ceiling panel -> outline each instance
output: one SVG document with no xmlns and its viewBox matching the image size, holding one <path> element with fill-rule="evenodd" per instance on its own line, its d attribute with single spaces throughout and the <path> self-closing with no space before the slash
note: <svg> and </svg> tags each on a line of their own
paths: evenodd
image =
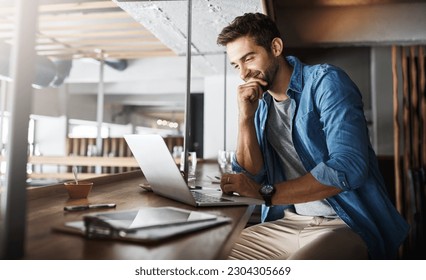
<svg viewBox="0 0 426 280">
<path fill-rule="evenodd" d="M 149 31 L 136 21 L 126 12 L 121 9 L 112 1 L 81 1 L 76 0 L 75 3 L 65 3 L 41 5 L 39 9 L 39 26 L 36 46 L 37 54 L 56 59 L 72 59 L 89 57 L 98 58 L 101 52 L 105 58 L 130 59 L 158 56 L 172 56 L 176 55 L 171 49 L 166 46 Z M 12 37 L 14 33 L 14 7 L 3 6 L 0 2 L 0 41 L 12 44 Z"/>
</svg>

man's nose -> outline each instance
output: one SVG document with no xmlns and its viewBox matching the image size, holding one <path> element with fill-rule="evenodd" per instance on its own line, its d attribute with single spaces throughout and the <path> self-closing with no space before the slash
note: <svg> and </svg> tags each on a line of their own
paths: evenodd
<svg viewBox="0 0 426 280">
<path fill-rule="evenodd" d="M 250 77 L 250 70 L 245 67 L 241 67 L 240 70 L 240 78 L 245 81 Z"/>
</svg>

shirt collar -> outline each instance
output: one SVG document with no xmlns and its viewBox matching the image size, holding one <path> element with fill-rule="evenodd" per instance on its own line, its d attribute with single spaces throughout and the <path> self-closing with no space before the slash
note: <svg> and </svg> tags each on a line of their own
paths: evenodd
<svg viewBox="0 0 426 280">
<path fill-rule="evenodd" d="M 301 93 L 303 89 L 303 65 L 298 58 L 297 58 L 293 56 L 287 56 L 286 59 L 293 68 L 293 72 L 290 81 L 288 89 L 294 92 L 296 92 Z"/>
</svg>

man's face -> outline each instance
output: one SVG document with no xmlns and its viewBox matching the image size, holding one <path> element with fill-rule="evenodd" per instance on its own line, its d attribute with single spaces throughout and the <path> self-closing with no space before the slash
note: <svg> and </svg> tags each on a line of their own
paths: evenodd
<svg viewBox="0 0 426 280">
<path fill-rule="evenodd" d="M 239 72 L 241 79 L 247 82 L 251 79 L 254 78 L 265 80 L 268 84 L 263 90 L 268 90 L 273 84 L 279 65 L 277 59 L 274 55 L 255 43 L 255 41 L 250 37 L 246 36 L 237 39 L 234 41 L 227 44 L 227 52 L 232 66 Z"/>
</svg>

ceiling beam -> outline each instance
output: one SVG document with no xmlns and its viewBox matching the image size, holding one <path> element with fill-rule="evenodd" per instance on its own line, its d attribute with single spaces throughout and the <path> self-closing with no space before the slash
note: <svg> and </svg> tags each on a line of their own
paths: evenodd
<svg viewBox="0 0 426 280">
<path fill-rule="evenodd" d="M 90 0 L 86 1 L 74 0 L 72 1 L 43 1 L 39 8 L 39 18 L 36 48 L 38 55 L 47 56 L 53 59 L 76 59 L 86 57 L 98 57 L 98 50 L 103 50 L 105 57 L 122 59 L 127 58 L 142 58 L 151 56 L 174 55 L 174 53 L 141 24 L 135 21 L 128 13 L 124 11 L 113 1 Z M 0 40 L 11 45 L 15 27 L 13 23 L 15 8 L 10 5 L 3 5 L 0 1 Z"/>
</svg>

